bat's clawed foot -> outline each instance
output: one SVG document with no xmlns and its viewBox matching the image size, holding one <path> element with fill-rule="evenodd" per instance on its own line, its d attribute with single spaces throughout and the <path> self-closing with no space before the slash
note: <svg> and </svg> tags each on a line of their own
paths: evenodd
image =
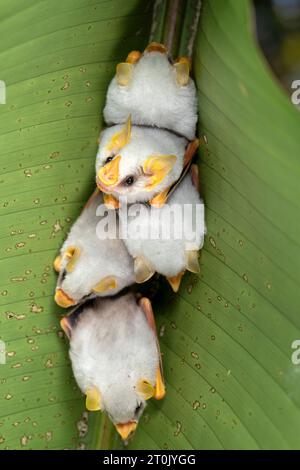
<svg viewBox="0 0 300 470">
<path fill-rule="evenodd" d="M 186 251 L 187 262 L 186 269 L 191 272 L 194 273 L 198 274 L 200 273 L 200 269 L 198 257 L 199 252 L 196 250 Z"/>
<path fill-rule="evenodd" d="M 152 42 L 146 47 L 145 52 L 159 52 L 163 54 L 167 54 L 167 49 L 165 45 L 156 42 Z"/>
<path fill-rule="evenodd" d="M 191 66 L 191 62 L 189 58 L 187 57 L 181 57 L 179 58 L 178 58 L 174 65 L 174 67 L 176 74 L 176 78 L 177 84 L 181 86 L 185 86 L 188 84 L 189 80 Z"/>
<path fill-rule="evenodd" d="M 137 62 L 138 62 L 142 55 L 140 51 L 138 51 L 134 50 L 129 53 L 126 59 L 126 63 L 133 64 Z"/>
<path fill-rule="evenodd" d="M 122 86 L 126 86 L 129 85 L 132 79 L 133 73 L 133 67 L 132 63 L 124 62 L 122 62 L 117 65 L 116 70 L 116 77 L 118 85 Z"/>
</svg>

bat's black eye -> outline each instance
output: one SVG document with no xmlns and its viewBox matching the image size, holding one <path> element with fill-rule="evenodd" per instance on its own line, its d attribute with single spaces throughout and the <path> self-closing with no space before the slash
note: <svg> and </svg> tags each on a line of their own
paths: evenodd
<svg viewBox="0 0 300 470">
<path fill-rule="evenodd" d="M 135 414 L 137 415 L 141 409 L 142 407 L 142 403 L 139 403 L 136 408 L 135 410 Z"/>
<path fill-rule="evenodd" d="M 106 164 L 113 160 L 113 156 L 108 157 L 105 161 L 105 165 Z"/>
<path fill-rule="evenodd" d="M 125 183 L 127 186 L 131 186 L 134 182 L 134 178 L 133 176 L 129 176 L 125 179 Z"/>
</svg>

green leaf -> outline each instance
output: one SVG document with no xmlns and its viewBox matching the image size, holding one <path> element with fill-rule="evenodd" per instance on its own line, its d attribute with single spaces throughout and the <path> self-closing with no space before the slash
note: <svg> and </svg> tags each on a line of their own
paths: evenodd
<svg viewBox="0 0 300 470">
<path fill-rule="evenodd" d="M 35 1 L 2 0 L 0 7 L 0 78 L 7 84 L 7 105 L 0 105 L 0 212 L 1 216 L 0 235 L 0 339 L 6 342 L 7 364 L 0 366 L 0 449 L 81 448 L 86 426 L 82 416 L 84 409 L 84 401 L 73 379 L 67 353 L 68 344 L 59 328 L 59 318 L 63 312 L 54 304 L 53 295 L 56 279 L 52 267 L 52 263 L 65 235 L 94 187 L 94 163 L 106 89 L 117 64 L 130 50 L 145 46 L 148 41 L 151 18 L 151 2 L 136 0 L 53 0 Z M 92 418 L 86 444 L 94 442 L 94 434 L 99 431 Z"/>
</svg>

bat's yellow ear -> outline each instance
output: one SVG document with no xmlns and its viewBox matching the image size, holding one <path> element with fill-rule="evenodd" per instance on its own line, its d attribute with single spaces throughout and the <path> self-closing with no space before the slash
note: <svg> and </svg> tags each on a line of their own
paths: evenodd
<svg viewBox="0 0 300 470">
<path fill-rule="evenodd" d="M 63 258 L 68 260 L 66 267 L 67 272 L 72 272 L 78 259 L 80 255 L 80 248 L 73 246 L 69 246 L 65 251 L 63 255 Z"/>
<path fill-rule="evenodd" d="M 147 400 L 151 398 L 155 395 L 155 389 L 153 385 L 147 380 L 146 379 L 142 379 L 137 383 L 136 390 L 145 400 Z"/>
<path fill-rule="evenodd" d="M 160 184 L 167 175 L 173 168 L 177 159 L 176 155 L 153 155 L 148 158 L 144 163 L 143 168 L 144 173 L 150 177 L 150 182 L 146 186 L 146 190 L 150 191 L 154 189 L 158 184 Z"/>
<path fill-rule="evenodd" d="M 111 276 L 106 276 L 108 277 L 103 278 L 97 285 L 93 287 L 92 291 L 96 293 L 102 293 L 116 288 L 117 286 L 117 282 L 115 277 Z"/>
<path fill-rule="evenodd" d="M 124 126 L 121 130 L 114 134 L 109 142 L 106 146 L 107 151 L 116 153 L 130 141 L 131 135 L 131 116 L 129 116 Z"/>
<path fill-rule="evenodd" d="M 86 407 L 88 411 L 96 411 L 101 410 L 101 395 L 99 390 L 95 387 L 86 390 Z"/>
</svg>

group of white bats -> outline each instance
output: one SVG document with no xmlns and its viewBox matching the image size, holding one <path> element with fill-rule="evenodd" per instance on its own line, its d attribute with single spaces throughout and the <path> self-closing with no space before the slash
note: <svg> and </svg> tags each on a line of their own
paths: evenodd
<svg viewBox="0 0 300 470">
<path fill-rule="evenodd" d="M 190 164 L 199 144 L 195 136 L 197 119 L 197 101 L 195 84 L 190 76 L 190 60 L 183 56 L 173 63 L 164 45 L 152 42 L 143 53 L 132 51 L 124 62 L 118 64 L 115 75 L 108 88 L 104 116 L 108 127 L 101 132 L 96 160 L 96 189 L 72 228 L 54 263 L 58 278 L 55 295 L 55 302 L 62 307 L 78 306 L 61 320 L 61 325 L 70 341 L 70 357 L 75 378 L 86 399 L 86 406 L 89 411 L 101 410 L 106 412 L 125 442 L 135 430 L 148 400 L 152 397 L 158 400 L 164 397 L 165 391 L 160 352 L 152 306 L 149 299 L 133 292 L 130 286 L 147 281 L 155 272 L 165 276 L 176 293 L 184 271 L 199 272 L 198 255 L 204 241 L 205 227 L 203 204 L 199 195 L 197 165 Z M 128 204 L 140 203 L 149 211 L 165 211 L 167 206 L 188 204 L 202 208 L 201 222 L 193 249 L 188 249 L 190 240 L 172 238 L 168 239 L 99 239 L 95 230 L 100 217 L 96 215 L 97 206 L 104 204 L 108 210 L 119 213 L 124 196 Z M 187 226 L 194 224 L 189 212 L 181 223 Z M 159 217 L 159 224 L 170 223 L 170 217 Z M 146 216 L 143 224 L 151 223 Z"/>
</svg>

